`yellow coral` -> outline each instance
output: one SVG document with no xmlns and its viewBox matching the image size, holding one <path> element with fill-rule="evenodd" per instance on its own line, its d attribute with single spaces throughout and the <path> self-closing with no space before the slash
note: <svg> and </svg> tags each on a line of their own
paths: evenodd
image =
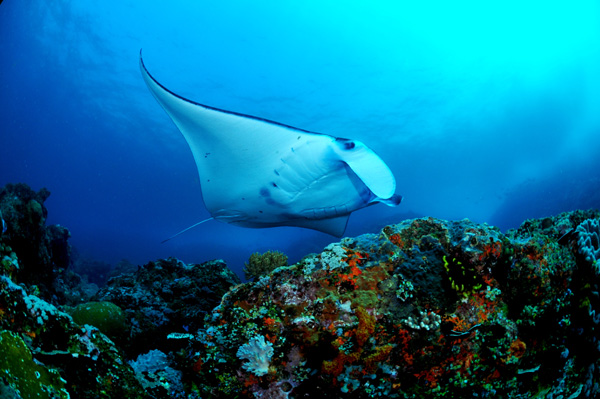
<svg viewBox="0 0 600 399">
<path fill-rule="evenodd" d="M 268 274 L 279 266 L 288 266 L 288 257 L 280 251 L 268 251 L 263 254 L 258 253 L 254 253 L 250 256 L 249 261 L 245 263 L 244 272 L 246 279 L 251 280 L 249 279 L 257 280 L 261 277 Z"/>
</svg>

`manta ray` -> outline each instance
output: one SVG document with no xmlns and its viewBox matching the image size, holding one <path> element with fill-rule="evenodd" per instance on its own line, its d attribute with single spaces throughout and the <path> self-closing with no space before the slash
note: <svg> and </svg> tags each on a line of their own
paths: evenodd
<svg viewBox="0 0 600 399">
<path fill-rule="evenodd" d="M 143 78 L 152 94 L 182 133 L 192 152 L 198 171 L 204 203 L 212 219 L 242 227 L 259 228 L 290 226 L 312 229 L 339 237 L 343 235 L 350 213 L 379 202 L 393 207 L 399 205 L 403 197 L 395 194 L 396 184 L 394 176 L 383 160 L 362 142 L 309 131 L 261 118 L 208 106 L 183 97 L 166 88 L 151 75 L 145 66 L 140 51 L 140 67 Z"/>
</svg>

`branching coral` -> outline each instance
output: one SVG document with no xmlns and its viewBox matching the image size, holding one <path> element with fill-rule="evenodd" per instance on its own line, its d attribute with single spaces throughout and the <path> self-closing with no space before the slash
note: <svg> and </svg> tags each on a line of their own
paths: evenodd
<svg viewBox="0 0 600 399">
<path fill-rule="evenodd" d="M 435 313 L 431 312 L 419 311 L 419 315 L 415 319 L 410 315 L 406 321 L 406 325 L 411 328 L 418 330 L 423 329 L 428 331 L 431 330 L 436 330 L 440 326 L 441 320 L 441 316 Z"/>
</svg>

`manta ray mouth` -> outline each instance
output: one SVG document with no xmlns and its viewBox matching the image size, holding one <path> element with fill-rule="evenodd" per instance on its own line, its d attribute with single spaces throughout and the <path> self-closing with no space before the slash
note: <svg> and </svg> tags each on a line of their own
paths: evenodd
<svg viewBox="0 0 600 399">
<path fill-rule="evenodd" d="M 241 222 L 248 221 L 252 219 L 247 213 L 238 210 L 230 209 L 221 209 L 211 213 L 214 219 L 222 222 L 227 223 L 233 224 Z"/>
</svg>

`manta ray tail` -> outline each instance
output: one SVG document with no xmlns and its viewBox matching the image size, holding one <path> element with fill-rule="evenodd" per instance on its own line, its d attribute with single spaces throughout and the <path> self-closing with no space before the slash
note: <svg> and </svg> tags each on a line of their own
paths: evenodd
<svg viewBox="0 0 600 399">
<path fill-rule="evenodd" d="M 207 219 L 206 219 L 199 222 L 185 229 L 166 239 L 160 242 L 162 244 L 184 233 L 193 228 L 202 224 L 206 222 L 215 219 L 212 217 Z"/>
</svg>

